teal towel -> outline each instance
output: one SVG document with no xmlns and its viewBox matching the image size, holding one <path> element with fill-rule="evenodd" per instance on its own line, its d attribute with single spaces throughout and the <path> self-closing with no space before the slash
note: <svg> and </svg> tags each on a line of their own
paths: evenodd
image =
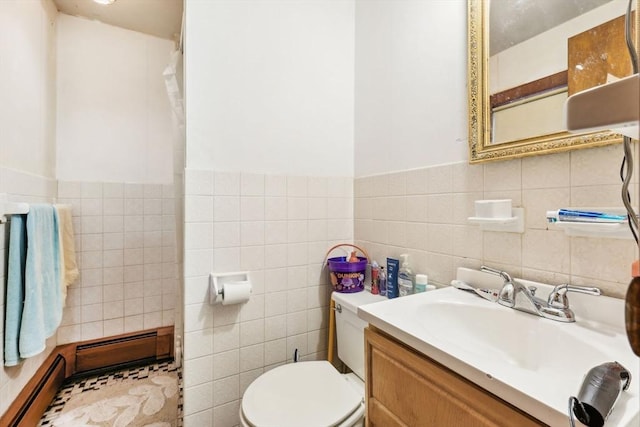
<svg viewBox="0 0 640 427">
<path fill-rule="evenodd" d="M 7 272 L 7 281 L 5 309 L 4 352 L 4 364 L 7 366 L 14 366 L 20 363 L 19 350 L 19 337 L 24 297 L 24 276 L 26 256 L 26 217 L 23 215 L 13 215 L 11 218 Z"/>
<path fill-rule="evenodd" d="M 31 204 L 27 218 L 27 250 L 25 270 L 25 296 L 19 338 L 19 349 L 21 358 L 33 357 L 46 349 L 46 339 L 54 334 L 62 319 L 62 308 L 60 262 L 58 220 L 56 210 L 50 205 Z"/>
</svg>

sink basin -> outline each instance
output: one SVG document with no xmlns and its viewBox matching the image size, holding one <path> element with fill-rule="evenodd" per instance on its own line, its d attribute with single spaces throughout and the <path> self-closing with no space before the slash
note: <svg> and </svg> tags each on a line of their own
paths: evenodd
<svg viewBox="0 0 640 427">
<path fill-rule="evenodd" d="M 456 302 L 442 301 L 438 302 L 428 302 L 418 307 L 413 315 L 417 318 L 433 318 L 445 324 L 457 324 L 457 328 L 436 328 L 432 333 L 443 340 L 447 339 L 456 343 L 464 350 L 468 349 L 480 355 L 497 359 L 523 369 L 541 374 L 548 372 L 554 375 L 567 375 L 566 364 L 579 364 L 585 372 L 593 366 L 594 361 L 607 361 L 610 356 L 600 350 L 599 342 L 571 333 L 571 328 L 563 328 L 546 319 L 503 307 L 497 304 L 468 305 Z"/>
<path fill-rule="evenodd" d="M 611 426 L 637 426 L 640 409 L 639 386 L 640 376 L 639 361 L 628 345 L 622 321 L 624 314 L 623 301 L 605 297 L 592 298 L 589 303 L 605 305 L 599 312 L 609 310 L 621 317 L 619 321 L 606 321 L 578 317 L 577 323 L 562 323 L 512 309 L 482 299 L 472 294 L 449 287 L 434 291 L 363 306 L 357 311 L 360 317 L 384 331 L 549 425 L 568 425 L 567 402 L 569 396 L 577 394 L 584 376 L 590 368 L 605 362 L 617 361 L 631 371 L 632 379 L 630 388 L 622 394 L 606 425 Z"/>
</svg>

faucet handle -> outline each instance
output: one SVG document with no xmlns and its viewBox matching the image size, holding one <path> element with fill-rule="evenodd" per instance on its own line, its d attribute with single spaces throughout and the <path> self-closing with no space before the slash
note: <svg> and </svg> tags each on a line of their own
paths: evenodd
<svg viewBox="0 0 640 427">
<path fill-rule="evenodd" d="M 480 269 L 484 272 L 490 273 L 496 275 L 501 276 L 505 282 L 512 282 L 512 278 L 511 277 L 507 272 L 499 270 L 489 267 L 483 265 Z"/>
<path fill-rule="evenodd" d="M 570 285 L 565 283 L 554 287 L 551 293 L 549 294 L 547 304 L 550 306 L 565 308 L 569 308 L 569 303 L 568 299 L 566 295 L 569 292 L 573 292 L 587 294 L 596 296 L 601 295 L 601 290 L 596 287 L 588 287 L 576 286 Z"/>
</svg>

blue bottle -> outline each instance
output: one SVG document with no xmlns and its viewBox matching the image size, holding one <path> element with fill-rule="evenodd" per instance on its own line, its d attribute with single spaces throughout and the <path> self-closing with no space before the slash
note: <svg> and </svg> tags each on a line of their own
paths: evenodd
<svg viewBox="0 0 640 427">
<path fill-rule="evenodd" d="M 387 280 L 387 297 L 391 299 L 399 297 L 398 290 L 398 278 L 399 262 L 397 259 L 387 258 L 387 269 L 388 273 Z"/>
</svg>

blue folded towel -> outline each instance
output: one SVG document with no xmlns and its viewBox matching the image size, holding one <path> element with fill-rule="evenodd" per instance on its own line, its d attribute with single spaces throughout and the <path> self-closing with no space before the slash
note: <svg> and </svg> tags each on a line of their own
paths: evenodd
<svg viewBox="0 0 640 427">
<path fill-rule="evenodd" d="M 24 276 L 26 256 L 26 216 L 22 215 L 13 215 L 11 219 L 7 273 L 7 283 L 5 309 L 4 354 L 4 364 L 7 366 L 14 366 L 20 363 L 19 350 L 19 337 L 23 307 L 24 295 Z"/>
<path fill-rule="evenodd" d="M 25 270 L 25 296 L 19 338 L 20 357 L 24 358 L 31 357 L 40 353 L 46 348 L 46 339 L 54 334 L 62 319 L 61 281 L 58 220 L 56 211 L 52 205 L 46 205 L 35 204 L 30 206 L 29 212 L 27 216 L 27 250 Z"/>
</svg>

